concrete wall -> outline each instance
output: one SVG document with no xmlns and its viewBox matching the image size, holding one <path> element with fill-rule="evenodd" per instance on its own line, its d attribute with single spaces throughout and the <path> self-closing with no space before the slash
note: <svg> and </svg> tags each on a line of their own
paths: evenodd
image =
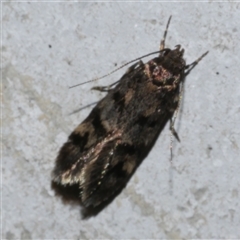
<svg viewBox="0 0 240 240">
<path fill-rule="evenodd" d="M 2 3 L 2 61 L 3 101 L 2 206 L 2 215 L 3 221 L 2 238 L 7 239 L 113 239 L 146 238 L 150 239 L 209 238 L 240 238 L 240 198 L 239 194 L 240 180 L 240 81 L 239 76 L 240 44 L 240 3 L 188 2 L 176 3 L 159 2 L 77 3 L 65 2 L 26 3 L 6 2 Z M 174 140 L 174 155 L 172 168 L 169 160 L 170 132 L 167 126 L 149 155 L 139 168 L 123 192 L 106 208 L 94 217 L 82 219 L 80 206 L 64 203 L 51 188 L 51 173 L 58 150 L 71 132 L 90 112 L 91 107 L 73 114 L 72 112 L 100 99 L 105 94 L 90 90 L 92 86 L 109 84 L 119 79 L 127 68 L 121 69 L 116 73 L 96 83 L 87 84 L 70 90 L 69 86 L 99 77 L 107 73 L 130 60 L 159 49 L 159 44 L 170 14 L 172 18 L 167 39 L 167 48 L 180 44 L 185 48 L 185 57 L 189 64 L 206 51 L 211 51 L 191 73 L 187 78 L 181 112 L 176 123 L 176 128 L 181 139 L 180 143 Z"/>
</svg>

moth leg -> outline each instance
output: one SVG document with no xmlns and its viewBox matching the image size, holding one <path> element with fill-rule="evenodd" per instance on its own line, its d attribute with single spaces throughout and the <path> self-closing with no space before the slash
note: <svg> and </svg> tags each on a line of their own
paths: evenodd
<svg viewBox="0 0 240 240">
<path fill-rule="evenodd" d="M 109 92 L 110 91 L 110 87 L 112 86 L 108 85 L 110 86 L 100 86 L 92 87 L 91 90 L 96 90 L 102 92 Z"/>
<path fill-rule="evenodd" d="M 171 155 L 170 160 L 170 161 L 172 165 L 173 153 L 173 135 L 180 143 L 180 139 L 174 127 L 174 122 L 171 117 L 170 122 L 170 132 L 171 130 L 170 139 L 170 157 Z"/>
<path fill-rule="evenodd" d="M 180 91 L 178 96 L 177 97 L 175 101 L 177 102 L 177 106 L 173 114 L 173 115 L 170 120 L 170 126 L 171 136 L 174 136 L 180 143 L 180 139 L 174 127 L 175 122 L 180 108 L 180 103 L 181 105 L 182 98 L 184 87 L 183 82 L 180 86 Z"/>
<path fill-rule="evenodd" d="M 180 142 L 180 139 L 174 127 L 174 122 L 171 118 L 170 120 L 170 130 L 172 135 Z"/>
<path fill-rule="evenodd" d="M 179 111 L 180 105 L 182 99 L 183 89 L 183 84 L 182 82 L 180 92 L 178 96 L 176 102 L 177 100 L 177 106 L 174 112 L 172 117 L 170 119 L 170 133 L 171 131 L 170 138 L 170 157 L 171 155 L 170 159 L 171 165 L 173 161 L 172 162 L 173 156 L 173 135 L 180 143 L 180 139 L 177 133 L 177 132 L 174 127 L 175 121 L 177 117 Z"/>
<path fill-rule="evenodd" d="M 168 30 L 168 29 L 171 19 L 172 16 L 170 16 L 168 20 L 168 22 L 166 28 L 164 32 L 163 38 L 160 43 L 160 51 L 164 49 L 165 47 L 165 42 Z"/>
<path fill-rule="evenodd" d="M 119 80 L 115 82 L 114 83 L 107 86 L 96 86 L 92 88 L 91 89 L 91 90 L 95 90 L 103 92 L 109 92 L 113 86 L 119 82 L 121 80 Z M 143 64 L 142 60 L 139 61 L 135 63 L 127 69 L 126 73 L 123 76 L 131 72 L 138 66 L 144 66 L 144 62 Z"/>
<path fill-rule="evenodd" d="M 125 75 L 131 72 L 138 66 L 143 66 L 144 64 L 142 60 L 139 60 L 139 61 L 135 63 L 129 67 L 124 75 Z"/>
<path fill-rule="evenodd" d="M 190 72 L 202 59 L 204 57 L 208 54 L 208 51 L 206 52 L 202 55 L 196 60 L 190 64 L 189 64 L 185 66 L 185 70 L 187 70 L 188 68 L 188 70 L 185 74 L 186 77 Z"/>
<path fill-rule="evenodd" d="M 91 88 L 91 90 L 95 90 L 103 92 L 109 92 L 111 90 L 112 86 L 113 86 L 119 82 L 121 80 L 119 80 L 115 82 L 114 83 L 107 86 L 96 86 Z"/>
<path fill-rule="evenodd" d="M 143 67 L 144 65 L 143 61 L 141 60 L 139 60 L 139 61 L 130 66 L 122 77 L 122 78 L 133 71 L 134 70 L 138 67 Z"/>
</svg>

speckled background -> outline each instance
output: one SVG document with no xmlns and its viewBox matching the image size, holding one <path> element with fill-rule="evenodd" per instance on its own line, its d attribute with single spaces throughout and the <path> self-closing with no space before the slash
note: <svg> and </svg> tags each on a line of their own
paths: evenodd
<svg viewBox="0 0 240 240">
<path fill-rule="evenodd" d="M 80 3 L 66 2 L 26 3 L 3 2 L 2 7 L 2 57 L 3 105 L 2 204 L 2 239 L 9 239 L 126 239 L 133 238 L 137 239 L 221 238 L 240 238 L 240 173 L 240 82 L 239 78 L 240 44 L 240 3 L 200 3 L 162 3 L 158 2 Z M 124 190 L 113 202 L 96 216 L 83 220 L 81 216 L 81 207 L 77 205 L 65 204 L 51 188 L 51 173 L 58 150 L 71 132 L 90 112 L 91 107 L 73 114 L 72 112 L 100 99 L 105 94 L 90 90 L 92 86 L 109 84 L 117 80 L 127 70 L 125 68 L 112 75 L 97 82 L 70 89 L 68 87 L 103 75 L 128 61 L 158 49 L 169 15 L 173 16 L 167 39 L 167 46 L 172 48 L 179 43 L 185 48 L 185 56 L 189 64 L 206 51 L 211 51 L 191 73 L 187 78 L 182 108 L 176 126 L 181 142 L 174 141 L 174 155 L 172 168 L 169 160 L 170 132 L 167 126 L 149 155 L 144 161 Z"/>
</svg>

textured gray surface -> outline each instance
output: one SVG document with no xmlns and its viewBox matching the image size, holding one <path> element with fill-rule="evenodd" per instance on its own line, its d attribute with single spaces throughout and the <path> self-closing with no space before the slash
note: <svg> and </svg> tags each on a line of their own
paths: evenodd
<svg viewBox="0 0 240 240">
<path fill-rule="evenodd" d="M 239 3 L 70 3 L 12 3 L 2 3 L 3 46 L 2 51 L 3 67 L 2 71 L 3 87 L 3 178 L 2 189 L 3 238 L 12 239 L 20 238 L 24 239 L 71 238 L 75 239 L 126 238 L 240 238 L 239 190 L 240 186 L 239 170 L 240 166 L 240 96 L 239 63 L 240 58 Z M 153 149 L 133 177 L 124 191 L 105 209 L 98 216 L 85 220 L 81 220 L 80 207 L 64 204 L 59 197 L 55 197 L 50 185 L 50 174 L 58 151 L 70 133 L 87 115 L 91 108 L 69 115 L 72 111 L 100 99 L 104 94 L 90 90 L 91 86 L 112 83 L 127 70 L 123 69 L 97 83 L 88 84 L 69 90 L 69 86 L 103 75 L 124 63 L 149 52 L 157 50 L 169 15 L 173 16 L 167 39 L 167 46 L 172 47 L 180 43 L 185 49 L 187 63 L 191 62 L 207 50 L 211 51 L 192 72 L 186 80 L 183 111 L 177 123 L 178 133 L 181 139 L 181 143 L 174 142 L 174 157 L 172 169 L 169 160 L 170 134 L 167 127 L 162 133 Z"/>
</svg>

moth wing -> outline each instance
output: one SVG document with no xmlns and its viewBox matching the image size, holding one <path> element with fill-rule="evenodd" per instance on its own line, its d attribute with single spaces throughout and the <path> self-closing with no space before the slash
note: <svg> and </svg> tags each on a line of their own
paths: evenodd
<svg viewBox="0 0 240 240">
<path fill-rule="evenodd" d="M 104 201 L 110 198 L 116 193 L 120 191 L 124 188 L 132 174 L 137 166 L 137 158 L 138 160 L 137 152 L 134 151 L 134 147 L 128 144 L 120 142 L 122 140 L 114 140 L 108 142 L 102 149 L 98 156 L 94 160 L 89 162 L 83 167 L 82 171 L 85 173 L 84 180 L 80 186 L 83 191 L 81 196 L 83 204 L 87 207 L 91 205 L 95 206 L 100 204 Z M 132 151 L 128 151 L 131 149 Z"/>
<path fill-rule="evenodd" d="M 89 145 L 97 145 L 97 139 L 92 137 L 91 135 L 93 131 L 91 124 L 87 122 L 83 122 L 73 131 L 69 137 L 67 142 L 63 145 L 59 152 L 56 160 L 55 167 L 52 173 L 52 177 L 53 181 L 59 184 L 64 185 L 69 185 L 78 184 L 80 180 L 81 170 L 88 160 L 87 153 L 91 147 L 86 145 L 89 143 L 89 139 L 95 139 L 95 142 L 93 142 Z"/>
</svg>

